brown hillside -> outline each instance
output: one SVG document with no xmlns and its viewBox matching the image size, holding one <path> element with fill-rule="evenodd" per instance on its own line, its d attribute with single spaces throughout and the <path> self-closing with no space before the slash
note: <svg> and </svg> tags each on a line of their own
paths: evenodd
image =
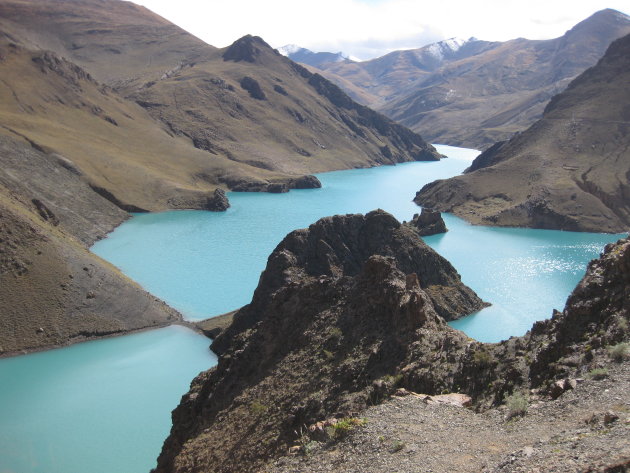
<svg viewBox="0 0 630 473">
<path fill-rule="evenodd" d="M 621 232 L 630 229 L 630 88 L 630 35 L 614 42 L 597 65 L 582 74 L 570 84 L 566 91 L 554 97 L 545 110 L 544 116 L 526 131 L 506 142 L 497 144 L 478 157 L 467 174 L 427 185 L 416 196 L 415 202 L 440 210 L 452 212 L 472 222 L 489 225 L 518 226 L 600 232 Z"/>
<path fill-rule="evenodd" d="M 507 139 L 515 132 L 525 129 L 541 116 L 545 105 L 552 96 L 562 91 L 573 78 L 597 62 L 612 41 L 630 32 L 630 17 L 614 10 L 607 9 L 598 12 L 578 24 L 559 38 L 541 41 L 536 41 L 520 38 L 505 42 L 491 42 L 470 40 L 454 51 L 445 47 L 443 42 L 408 51 L 397 51 L 373 60 L 359 63 L 345 62 L 326 64 L 326 75 L 332 80 L 338 77 L 348 80 L 372 96 L 366 103 L 423 135 L 429 142 L 484 149 L 497 141 Z"/>
</svg>

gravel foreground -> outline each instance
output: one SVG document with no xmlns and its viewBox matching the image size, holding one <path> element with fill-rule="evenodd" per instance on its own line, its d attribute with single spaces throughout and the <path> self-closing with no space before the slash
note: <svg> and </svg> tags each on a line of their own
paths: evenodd
<svg viewBox="0 0 630 473">
<path fill-rule="evenodd" d="M 387 402 L 370 408 L 360 415 L 367 423 L 351 431 L 342 441 L 326 445 L 312 442 L 299 448 L 298 452 L 279 459 L 269 465 L 268 473 L 311 472 L 428 472 L 435 473 L 468 472 L 630 472 L 630 366 L 627 360 L 623 363 L 607 362 L 608 377 L 601 380 L 585 379 L 555 400 L 531 397 L 526 415 L 508 420 L 505 406 L 479 413 L 467 408 L 430 403 L 421 395 L 394 396 Z"/>
</svg>

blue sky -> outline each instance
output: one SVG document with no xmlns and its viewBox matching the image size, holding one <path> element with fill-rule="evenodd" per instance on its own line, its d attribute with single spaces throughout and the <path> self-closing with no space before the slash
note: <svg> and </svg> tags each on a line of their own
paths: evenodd
<svg viewBox="0 0 630 473">
<path fill-rule="evenodd" d="M 474 1 L 466 0 L 263 0 L 135 0 L 214 46 L 224 47 L 245 34 L 259 35 L 275 48 L 292 43 L 317 51 L 341 52 L 359 59 L 369 59 L 397 49 L 417 48 L 432 42 L 453 37 L 468 38 L 472 36 L 486 40 L 505 40 L 521 37 L 532 39 L 547 39 L 560 36 L 578 22 L 604 8 L 613 8 L 629 14 L 630 7 L 627 0 L 494 0 Z"/>
</svg>

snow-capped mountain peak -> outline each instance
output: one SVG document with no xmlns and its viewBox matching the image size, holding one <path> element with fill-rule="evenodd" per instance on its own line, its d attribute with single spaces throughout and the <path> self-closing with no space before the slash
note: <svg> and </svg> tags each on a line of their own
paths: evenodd
<svg viewBox="0 0 630 473">
<path fill-rule="evenodd" d="M 471 38 L 467 40 L 460 38 L 453 37 L 448 39 L 437 42 L 429 45 L 425 47 L 426 52 L 433 56 L 440 61 L 444 59 L 445 56 L 456 52 L 463 46 L 467 43 L 472 41 L 476 41 L 476 39 L 471 37 Z"/>
<path fill-rule="evenodd" d="M 283 55 L 288 57 L 292 54 L 294 54 L 304 49 L 306 49 L 294 44 L 288 44 L 277 49 Z"/>
</svg>

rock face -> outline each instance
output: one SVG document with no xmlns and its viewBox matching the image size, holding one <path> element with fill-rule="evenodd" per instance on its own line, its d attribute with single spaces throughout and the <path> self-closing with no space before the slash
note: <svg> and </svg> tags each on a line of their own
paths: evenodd
<svg viewBox="0 0 630 473">
<path fill-rule="evenodd" d="M 279 244 L 269 258 L 251 302 L 235 316 L 235 321 L 227 334 L 216 340 L 213 349 L 221 353 L 227 346 L 231 334 L 239 333 L 254 326 L 266 312 L 270 294 L 274 294 L 284 286 L 303 277 L 321 277 L 337 279 L 344 277 L 356 277 L 362 270 L 368 259 L 375 254 L 394 258 L 399 269 L 406 274 L 415 274 L 418 285 L 431 300 L 433 308 L 446 320 L 453 320 L 481 309 L 485 305 L 470 288 L 462 284 L 459 275 L 450 263 L 422 242 L 414 226 L 401 224 L 391 215 L 380 209 L 364 215 L 354 215 L 336 216 L 322 219 L 308 228 L 292 232 Z"/>
<path fill-rule="evenodd" d="M 212 197 L 208 199 L 208 202 L 206 208 L 207 210 L 216 211 L 223 211 L 227 210 L 230 206 L 228 199 L 225 193 L 222 189 L 216 189 L 212 195 Z"/>
<path fill-rule="evenodd" d="M 627 125 L 628 115 L 627 105 L 630 101 L 630 34 L 614 42 L 600 61 L 573 81 L 564 92 L 554 97 L 546 107 L 543 118 L 528 129 L 507 142 L 496 144 L 478 157 L 465 175 L 428 184 L 416 195 L 415 202 L 438 210 L 451 212 L 473 223 L 489 225 L 513 226 L 599 232 L 622 232 L 630 229 L 630 132 Z"/>
<path fill-rule="evenodd" d="M 427 208 L 423 208 L 420 215 L 415 215 L 410 223 L 418 229 L 418 233 L 422 236 L 428 236 L 447 232 L 448 230 L 442 217 L 440 212 L 431 210 Z"/>
<path fill-rule="evenodd" d="M 566 309 L 549 321 L 537 323 L 529 334 L 497 344 L 481 344 L 450 328 L 436 312 L 429 292 L 420 287 L 418 273 L 407 273 L 413 261 L 412 252 L 368 255 L 372 239 L 368 234 L 390 231 L 395 240 L 407 230 L 382 211 L 364 216 L 332 217 L 288 236 L 273 253 L 251 304 L 237 312 L 233 325 L 216 339 L 212 347 L 222 353 L 217 367 L 199 375 L 173 414 L 173 427 L 160 455 L 155 472 L 240 471 L 261 471 L 270 459 L 284 454 L 297 442 L 304 444 L 322 434 L 317 425 L 330 425 L 330 419 L 357 415 L 370 404 L 376 404 L 400 388 L 430 394 L 457 391 L 469 395 L 478 408 L 503 402 L 506 394 L 534 387 L 542 393 L 569 374 L 580 374 L 592 368 L 589 350 L 628 338 L 628 279 L 630 272 L 630 240 L 608 246 L 601 260 L 591 263 L 586 276 L 568 300 Z M 336 243 L 326 239 L 327 230 L 335 227 Z M 363 226 L 358 239 L 352 236 L 358 222 Z"/>
<path fill-rule="evenodd" d="M 157 471 L 201 471 L 205 469 L 220 471 L 249 471 L 271 454 L 285 448 L 295 437 L 295 431 L 331 415 L 355 412 L 384 395 L 391 386 L 373 382 L 406 366 L 414 349 L 433 347 L 444 351 L 421 364 L 414 379 L 414 385 L 433 386 L 447 351 L 450 357 L 470 343 L 464 335 L 449 328 L 433 307 L 453 318 L 478 309 L 484 304 L 463 284 L 451 265 L 425 245 L 412 227 L 400 223 L 382 210 L 365 215 L 339 216 L 323 219 L 306 229 L 290 233 L 272 253 L 251 303 L 236 314 L 232 326 L 214 340 L 213 349 L 222 354 L 217 368 L 198 377 L 193 384 L 193 390 L 174 413 L 174 428 L 161 456 Z M 423 340 L 413 345 L 420 332 Z"/>
<path fill-rule="evenodd" d="M 379 58 L 359 63 L 348 61 L 320 65 L 327 77 L 340 85 L 357 99 L 418 132 L 430 142 L 480 149 L 485 149 L 497 141 L 509 139 L 513 133 L 525 129 L 539 119 L 548 100 L 554 95 L 563 90 L 572 79 L 597 62 L 612 41 L 630 33 L 630 17 L 613 9 L 604 9 L 576 25 L 560 37 L 544 41 L 520 38 L 504 42 L 450 39 L 414 50 L 396 51 Z"/>
</svg>

